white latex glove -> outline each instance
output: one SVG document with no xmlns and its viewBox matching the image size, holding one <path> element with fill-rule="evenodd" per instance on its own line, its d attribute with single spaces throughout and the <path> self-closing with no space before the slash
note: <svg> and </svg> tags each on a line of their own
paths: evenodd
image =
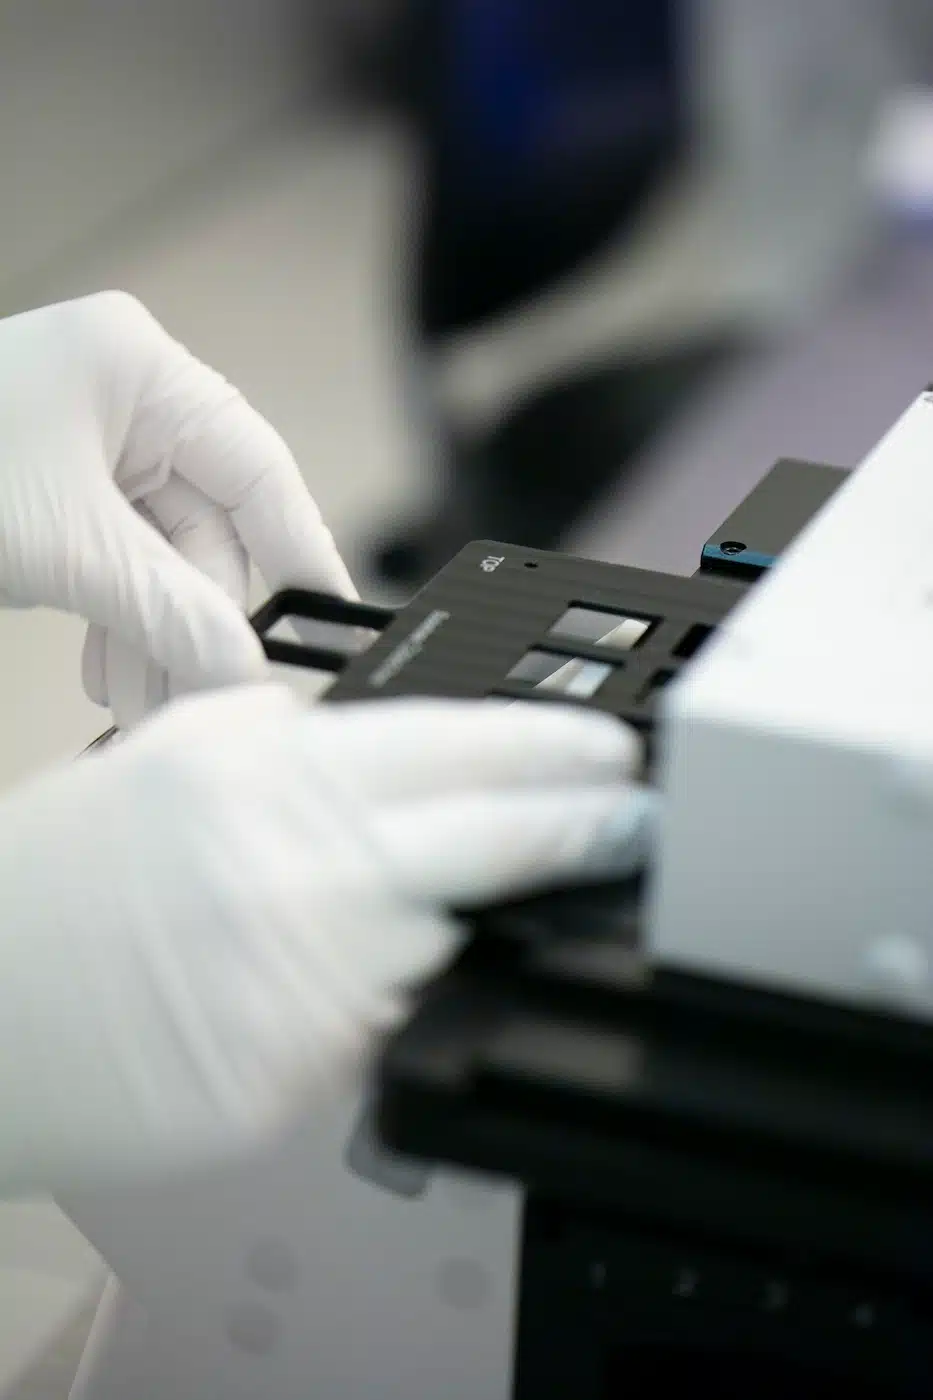
<svg viewBox="0 0 933 1400">
<path fill-rule="evenodd" d="M 127 728 L 171 694 L 260 676 L 263 654 L 244 617 L 251 557 L 272 591 L 288 583 L 354 596 L 351 582 L 290 453 L 276 432 L 220 377 L 176 343 L 138 302 L 124 293 L 109 292 L 0 320 L 0 605 L 43 605 L 80 614 L 91 623 L 84 653 L 84 683 L 90 698 L 112 709 L 117 726 Z"/>
<path fill-rule="evenodd" d="M 0 803 L 0 1189 L 58 1189 L 109 1176 L 124 1178 L 207 1162 L 258 1143 L 342 1076 L 359 1072 L 375 1037 L 399 1021 L 414 983 L 439 969 L 458 947 L 458 929 L 445 912 L 565 878 L 626 872 L 642 860 L 651 811 L 646 796 L 623 782 L 639 749 L 634 735 L 607 716 L 549 707 L 412 700 L 305 709 L 288 690 L 262 684 L 181 700 L 139 728 L 124 744 L 44 777 Z"/>
</svg>

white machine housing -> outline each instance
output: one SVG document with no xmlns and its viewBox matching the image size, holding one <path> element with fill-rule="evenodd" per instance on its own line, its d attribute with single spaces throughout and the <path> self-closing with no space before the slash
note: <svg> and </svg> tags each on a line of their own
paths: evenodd
<svg viewBox="0 0 933 1400">
<path fill-rule="evenodd" d="M 783 989 L 933 1018 L 933 392 L 921 395 L 782 557 L 771 575 L 759 582 L 665 697 L 663 777 L 667 800 L 651 929 L 653 951 L 666 963 Z"/>
</svg>

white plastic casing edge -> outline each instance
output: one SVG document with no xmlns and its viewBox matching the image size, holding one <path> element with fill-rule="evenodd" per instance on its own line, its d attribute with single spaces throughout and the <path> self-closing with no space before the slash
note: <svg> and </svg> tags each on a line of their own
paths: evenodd
<svg viewBox="0 0 933 1400">
<path fill-rule="evenodd" d="M 661 782 L 666 794 L 661 851 L 650 922 L 652 951 L 658 959 L 684 968 L 849 1002 L 884 1006 L 921 1017 L 933 1017 L 933 393 L 921 395 L 804 531 L 770 575 L 757 584 L 715 637 L 666 694 L 662 714 Z"/>
</svg>

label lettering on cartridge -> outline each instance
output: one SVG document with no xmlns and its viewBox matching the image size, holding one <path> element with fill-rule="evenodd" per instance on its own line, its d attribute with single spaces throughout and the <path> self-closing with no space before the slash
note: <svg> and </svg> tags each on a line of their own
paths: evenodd
<svg viewBox="0 0 933 1400">
<path fill-rule="evenodd" d="M 395 678 L 409 662 L 419 655 L 428 639 L 451 617 L 447 611 L 435 610 L 427 616 L 403 642 L 399 644 L 372 674 L 369 679 L 369 684 L 375 688 L 381 688 Z"/>
</svg>

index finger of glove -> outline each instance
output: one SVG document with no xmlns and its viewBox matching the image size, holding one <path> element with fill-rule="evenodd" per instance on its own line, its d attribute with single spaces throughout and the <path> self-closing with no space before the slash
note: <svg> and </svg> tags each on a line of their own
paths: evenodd
<svg viewBox="0 0 933 1400">
<path fill-rule="evenodd" d="M 629 877 L 642 867 L 652 851 L 658 815 L 658 798 L 652 791 L 618 784 L 608 787 L 564 786 L 535 791 L 475 793 L 388 810 L 376 817 L 376 836 L 395 882 L 409 898 L 452 909 L 473 907 L 547 887 Z"/>
<path fill-rule="evenodd" d="M 356 597 L 351 579 L 294 459 L 281 437 L 232 385 L 175 341 L 146 309 L 121 293 L 90 299 L 85 309 L 97 343 L 103 345 L 108 357 L 132 368 L 133 394 L 126 396 L 133 409 L 112 451 L 118 452 L 114 479 L 132 502 L 146 497 L 176 472 L 229 514 L 243 545 L 273 590 L 288 584 Z"/>
<path fill-rule="evenodd" d="M 248 553 L 272 590 L 287 586 L 303 587 L 354 598 L 358 596 L 334 541 L 288 447 L 278 433 L 232 386 L 178 345 L 173 350 L 178 359 L 173 376 L 173 393 L 164 410 L 172 419 L 177 442 L 172 454 L 172 468 L 227 512 Z"/>
<path fill-rule="evenodd" d="M 404 800 L 469 790 L 511 789 L 565 782 L 615 782 L 635 771 L 640 755 L 640 742 L 635 732 L 610 715 L 550 704 L 509 705 L 498 702 L 406 699 L 320 709 L 314 715 L 316 752 L 323 752 L 337 775 L 362 795 L 377 800 Z"/>
</svg>

